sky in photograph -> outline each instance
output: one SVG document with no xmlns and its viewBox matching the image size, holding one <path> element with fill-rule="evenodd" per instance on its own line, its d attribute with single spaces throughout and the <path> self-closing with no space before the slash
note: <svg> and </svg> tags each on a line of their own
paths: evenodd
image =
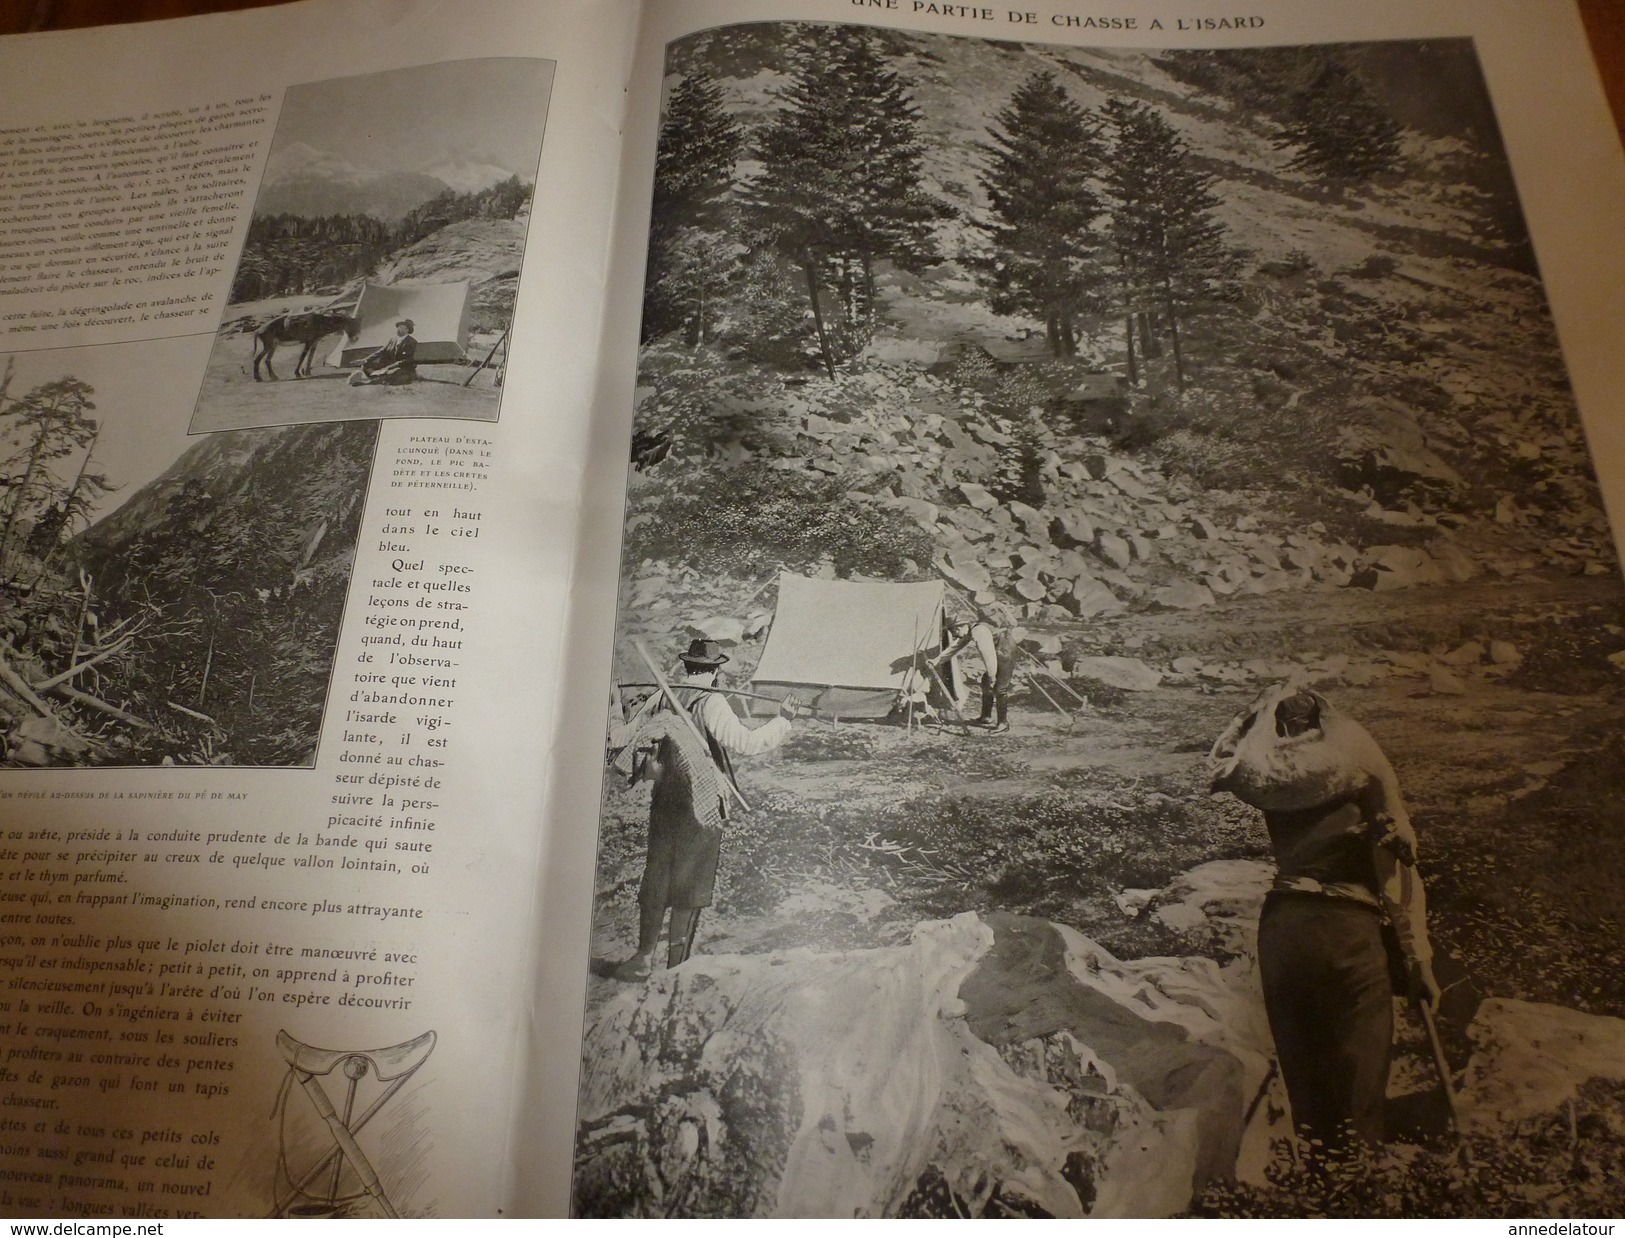
<svg viewBox="0 0 1625 1238">
<path fill-rule="evenodd" d="M 360 167 L 414 172 L 449 155 L 478 155 L 530 180 L 536 175 L 552 63 L 547 61 L 515 58 L 492 58 L 445 62 L 290 87 L 286 92 L 271 150 L 299 143 L 339 156 Z"/>
<path fill-rule="evenodd" d="M 103 497 L 94 511 L 95 519 L 107 515 L 172 464 L 197 439 L 186 436 L 196 392 L 177 385 L 176 375 L 198 375 L 205 363 L 212 337 L 205 336 L 69 349 L 47 349 L 12 354 L 16 369 L 7 395 L 12 399 L 21 398 L 40 385 L 70 376 L 91 385 L 95 410 L 89 414 L 101 429 L 93 448 L 91 469 L 107 474 L 120 489 Z M 83 462 L 78 451 L 50 466 L 61 480 L 71 480 Z M 0 373 L 6 358 L 0 355 Z"/>
</svg>

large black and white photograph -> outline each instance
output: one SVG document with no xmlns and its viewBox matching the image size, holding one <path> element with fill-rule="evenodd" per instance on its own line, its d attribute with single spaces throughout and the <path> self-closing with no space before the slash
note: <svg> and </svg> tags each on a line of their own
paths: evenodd
<svg viewBox="0 0 1625 1238">
<path fill-rule="evenodd" d="M 553 69 L 549 60 L 494 58 L 444 62 L 296 86 L 286 91 L 246 238 L 194 411 L 192 432 L 326 421 L 410 417 L 497 420 Z"/>
<path fill-rule="evenodd" d="M 1084 49 L 822 24 L 766 23 L 713 29 L 668 47 L 626 509 L 573 1174 L 573 1209 L 585 1216 L 1617 1216 L 1625 1205 L 1625 829 L 1625 610 L 1618 559 L 1485 80 L 1468 39 L 1195 51 Z"/>
<path fill-rule="evenodd" d="M 167 398 L 166 378 L 200 359 L 197 339 L 19 353 L 0 360 L 0 710 L 5 767 L 122 766 L 313 766 L 378 436 L 377 421 L 244 430 L 186 439 L 187 405 Z"/>
</svg>

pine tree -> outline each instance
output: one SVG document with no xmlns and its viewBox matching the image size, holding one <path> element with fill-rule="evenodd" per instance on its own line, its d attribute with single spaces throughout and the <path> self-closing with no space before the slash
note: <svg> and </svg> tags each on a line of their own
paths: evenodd
<svg viewBox="0 0 1625 1238">
<path fill-rule="evenodd" d="M 4 411 L 16 420 L 7 429 L 11 453 L 0 465 L 6 488 L 6 511 L 0 530 L 0 562 L 7 577 L 12 573 L 11 553 L 14 533 L 20 520 L 48 511 L 62 500 L 61 485 L 50 470 L 51 463 L 88 446 L 97 434 L 97 422 L 86 415 L 95 409 L 90 385 L 71 377 L 42 384 Z"/>
<path fill-rule="evenodd" d="M 855 351 L 872 328 L 876 311 L 875 262 L 886 258 L 906 270 L 918 270 L 937 256 L 932 225 L 952 212 L 922 189 L 923 147 L 918 136 L 919 116 L 903 77 L 887 64 L 867 32 L 851 27 L 820 28 L 796 51 L 790 82 L 776 96 L 782 108 L 761 135 L 757 151 L 764 168 L 748 192 L 760 231 L 802 272 L 826 369 L 833 376 L 837 355 Z M 835 293 L 839 318 L 831 322 L 820 293 L 826 287 Z"/>
<path fill-rule="evenodd" d="M 993 311 L 1002 314 L 1029 314 L 1042 319 L 1053 355 L 1060 357 L 1076 353 L 1076 314 L 1098 308 L 1099 273 L 1093 260 L 1097 243 L 1088 230 L 1105 208 L 1090 179 L 1098 174 L 1103 152 L 1099 126 L 1067 93 L 1050 71 L 1040 71 L 1027 80 L 995 118 L 999 128 L 981 148 L 990 160 L 982 180 L 996 221 L 985 226 L 992 235 L 993 255 L 981 264 Z"/>
<path fill-rule="evenodd" d="M 1330 56 L 1311 81 L 1292 101 L 1291 118 L 1280 126 L 1272 142 L 1279 149 L 1297 148 L 1287 167 L 1341 180 L 1366 180 L 1399 166 L 1401 125 L 1378 104 L 1353 68 L 1344 60 Z"/>
<path fill-rule="evenodd" d="M 1225 226 L 1213 215 L 1221 200 L 1212 192 L 1216 176 L 1197 169 L 1182 138 L 1156 110 L 1146 104 L 1114 97 L 1105 108 L 1113 139 L 1106 180 L 1107 194 L 1112 206 L 1112 230 L 1125 306 L 1130 313 L 1158 309 L 1168 321 L 1178 383 L 1182 389 L 1188 380 L 1179 326 L 1197 308 L 1235 298 L 1242 256 L 1227 243 Z"/>
<path fill-rule="evenodd" d="M 736 258 L 736 248 L 725 231 L 737 160 L 743 148 L 743 131 L 726 110 L 722 89 L 710 75 L 698 70 L 683 79 L 672 92 L 662 128 L 655 175 L 643 333 L 646 341 L 683 326 L 691 345 L 708 341 L 716 296 Z"/>
</svg>

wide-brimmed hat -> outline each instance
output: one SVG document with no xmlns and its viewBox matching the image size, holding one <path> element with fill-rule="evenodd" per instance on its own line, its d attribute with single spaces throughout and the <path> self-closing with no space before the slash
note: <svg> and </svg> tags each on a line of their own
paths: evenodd
<svg viewBox="0 0 1625 1238">
<path fill-rule="evenodd" d="M 714 669 L 729 661 L 729 656 L 721 651 L 721 646 L 715 641 L 697 638 L 692 640 L 688 650 L 681 657 L 685 665 L 710 669 Z"/>
<path fill-rule="evenodd" d="M 395 322 L 395 326 L 405 326 L 409 332 L 414 331 L 415 327 L 414 321 L 408 318 L 404 318 Z"/>
</svg>

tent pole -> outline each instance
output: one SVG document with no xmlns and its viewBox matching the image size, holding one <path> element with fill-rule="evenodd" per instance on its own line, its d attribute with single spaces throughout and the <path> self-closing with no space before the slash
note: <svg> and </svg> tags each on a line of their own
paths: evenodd
<svg viewBox="0 0 1625 1238">
<path fill-rule="evenodd" d="M 745 600 L 739 606 L 740 611 L 747 608 L 772 584 L 776 582 L 777 578 L 784 570 L 781 565 L 774 569 L 765 580 L 761 582 Z"/>
<path fill-rule="evenodd" d="M 1073 698 L 1078 704 L 1086 709 L 1089 707 L 1087 700 L 1075 691 L 1058 676 L 1037 661 L 1035 657 L 1027 651 L 1018 646 L 1016 651 L 1033 663 L 1037 670 L 1053 681 L 1055 685 Z"/>
<path fill-rule="evenodd" d="M 462 384 L 464 388 L 468 387 L 478 375 L 482 371 L 486 368 L 507 339 L 510 328 L 505 328 L 498 340 L 486 356 Z"/>
</svg>

